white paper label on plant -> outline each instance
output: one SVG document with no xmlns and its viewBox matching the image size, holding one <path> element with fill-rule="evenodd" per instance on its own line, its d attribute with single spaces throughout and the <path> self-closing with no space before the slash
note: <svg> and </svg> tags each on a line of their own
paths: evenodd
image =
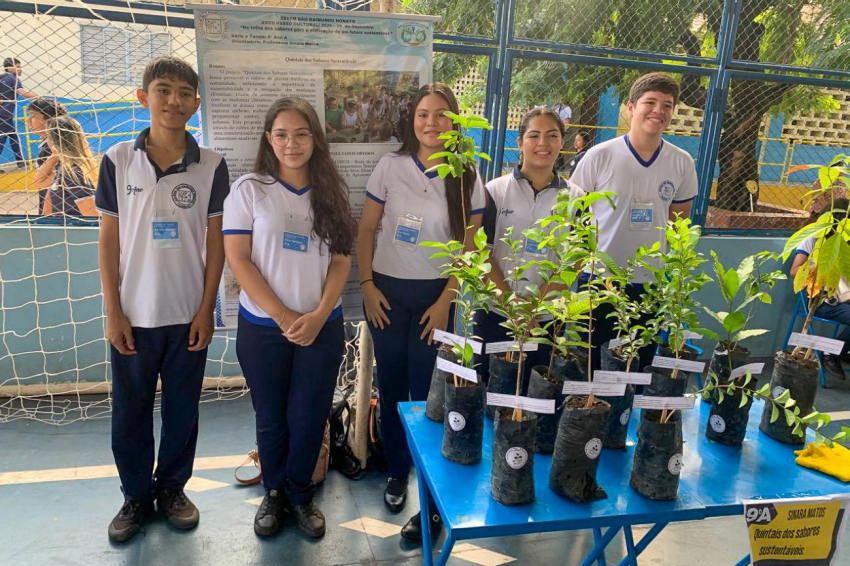
<svg viewBox="0 0 850 566">
<path fill-rule="evenodd" d="M 703 362 L 688 360 L 680 358 L 674 358 L 658 356 L 656 355 L 653 359 L 652 366 L 659 368 L 678 369 L 684 371 L 701 373 L 704 371 L 705 363 Z"/>
<path fill-rule="evenodd" d="M 651 383 L 652 373 L 637 373 L 617 371 L 594 371 L 593 378 L 595 383 L 616 383 L 642 385 L 646 385 Z"/>
<path fill-rule="evenodd" d="M 625 395 L 626 383 L 592 382 L 594 383 L 566 381 L 561 393 L 569 395 L 588 395 L 592 393 L 595 395 L 616 397 Z"/>
<path fill-rule="evenodd" d="M 737 379 L 737 378 L 745 375 L 748 370 L 752 375 L 757 375 L 761 374 L 764 368 L 765 363 L 751 363 L 740 367 L 733 369 L 730 375 L 730 379 Z"/>
<path fill-rule="evenodd" d="M 466 422 L 465 417 L 461 414 L 455 411 L 450 411 L 447 416 L 447 420 L 451 429 L 456 432 L 463 430 L 465 428 Z"/>
<path fill-rule="evenodd" d="M 637 333 L 636 331 L 631 333 L 630 337 L 626 338 L 612 338 L 609 343 L 608 349 L 614 349 L 624 344 L 628 343 L 634 339 Z"/>
<path fill-rule="evenodd" d="M 680 397 L 660 397 L 639 395 L 634 398 L 633 408 L 660 410 L 681 409 L 693 409 L 696 401 L 696 396 L 692 395 L 687 395 Z"/>
<path fill-rule="evenodd" d="M 685 340 L 696 340 L 701 339 L 704 337 L 700 334 L 692 331 L 686 330 L 683 332 L 683 336 Z"/>
<path fill-rule="evenodd" d="M 840 354 L 844 346 L 844 342 L 840 340 L 805 334 L 794 332 L 788 342 L 789 345 L 810 348 L 832 354 Z"/>
<path fill-rule="evenodd" d="M 502 342 L 495 342 L 486 344 L 485 349 L 485 353 L 501 353 L 511 351 L 518 351 L 518 343 L 511 341 L 506 341 Z M 523 345 L 523 352 L 537 351 L 539 346 L 537 343 L 528 343 Z"/>
<path fill-rule="evenodd" d="M 458 335 L 441 330 L 435 328 L 433 335 L 433 339 L 439 342 L 451 345 L 457 344 L 461 345 L 470 344 L 475 354 L 481 354 L 482 352 L 483 343 L 474 340 L 468 339 Z"/>
<path fill-rule="evenodd" d="M 487 393 L 487 404 L 494 406 L 516 408 L 542 414 L 555 414 L 555 399 L 541 399 L 519 396 L 505 394 Z"/>
<path fill-rule="evenodd" d="M 439 357 L 437 359 L 437 368 L 446 372 L 451 373 L 466 380 L 474 383 L 478 383 L 478 379 L 477 372 L 473 369 L 467 368 Z"/>
</svg>

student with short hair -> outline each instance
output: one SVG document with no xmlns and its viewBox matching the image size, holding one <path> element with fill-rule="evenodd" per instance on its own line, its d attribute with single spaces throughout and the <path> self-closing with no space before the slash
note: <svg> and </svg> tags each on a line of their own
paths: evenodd
<svg viewBox="0 0 850 566">
<path fill-rule="evenodd" d="M 255 516 L 254 529 L 259 536 L 272 536 L 281 530 L 283 509 L 290 506 L 303 533 L 313 538 L 325 535 L 325 518 L 312 499 L 316 488 L 311 479 L 319 453 L 344 348 L 343 316 L 340 297 L 348 278 L 356 227 L 350 212 L 347 186 L 335 166 L 316 111 L 302 98 L 284 98 L 275 102 L 267 112 L 253 172 L 237 180 L 225 204 L 224 235 L 228 263 L 241 286 L 236 353 L 250 389 L 256 417 L 256 432 L 266 494 Z"/>
<path fill-rule="evenodd" d="M 20 80 L 22 69 L 20 59 L 9 57 L 3 61 L 4 72 L 0 76 L 0 154 L 4 150 L 7 140 L 11 147 L 16 160 L 16 167 L 21 168 L 26 166 L 17 132 L 15 121 L 17 110 L 17 95 L 32 99 L 37 98 L 37 96 L 24 88 Z"/>
<path fill-rule="evenodd" d="M 325 121 L 328 133 L 334 133 L 340 126 L 340 118 L 344 110 L 340 108 L 336 98 L 332 96 L 326 100 Z"/>
<path fill-rule="evenodd" d="M 441 258 L 431 259 L 432 249 L 418 245 L 426 241 L 447 242 L 451 240 L 462 241 L 471 249 L 474 234 L 480 226 L 484 205 L 483 186 L 475 168 L 470 166 L 463 174 L 463 193 L 460 180 L 449 176 L 443 180 L 428 168 L 443 163 L 443 159 L 430 160 L 430 156 L 445 149 L 439 135 L 455 127 L 445 111 L 458 112 L 458 104 L 450 88 L 441 82 L 421 87 L 412 103 L 412 118 L 401 148 L 382 157 L 369 179 L 357 241 L 358 266 L 366 316 L 373 336 L 381 407 L 381 430 L 390 475 L 383 499 L 391 512 L 399 512 L 405 507 L 410 466 L 410 455 L 397 408 L 398 402 L 426 400 L 437 352 L 437 344 L 432 342 L 433 329 L 453 330 L 452 303 L 458 281 L 440 276 Z M 411 540 L 422 540 L 421 524 L 418 513 L 402 528 L 402 537 Z M 432 502 L 429 506 L 430 528 L 435 532 L 443 525 Z M 375 246 L 375 236 L 379 222 L 382 227 Z"/>
<path fill-rule="evenodd" d="M 353 101 L 349 101 L 345 110 L 340 117 L 340 129 L 356 127 L 362 125 L 359 113 L 358 112 L 358 102 Z"/>
<path fill-rule="evenodd" d="M 532 285 L 539 287 L 544 292 L 558 289 L 554 286 L 544 290 L 542 280 L 536 268 L 525 270 L 522 281 L 506 281 L 505 276 L 513 267 L 509 260 L 511 249 L 502 239 L 506 238 L 508 228 L 512 228 L 512 239 L 522 242 L 520 261 L 553 260 L 548 250 L 540 250 L 536 241 L 523 235 L 524 230 L 535 227 L 536 223 L 552 214 L 560 192 L 567 191 L 574 198 L 583 194 L 580 188 L 561 178 L 555 168 L 566 129 L 557 112 L 546 107 L 537 107 L 526 113 L 520 122 L 518 140 L 520 155 L 519 163 L 512 172 L 491 181 L 485 187 L 486 204 L 483 219 L 483 225 L 491 251 L 489 279 L 504 293 L 524 294 L 523 290 Z M 476 311 L 474 318 L 474 334 L 485 343 L 510 341 L 508 330 L 502 325 L 507 318 L 495 308 L 489 312 Z M 526 393 L 532 368 L 536 365 L 548 365 L 551 352 L 551 346 L 541 345 L 537 351 L 527 353 L 523 374 L 522 393 Z M 482 354 L 475 357 L 476 370 L 485 382 L 489 382 L 489 355 Z"/>
<path fill-rule="evenodd" d="M 570 179 L 586 191 L 610 191 L 616 193 L 614 209 L 605 199 L 593 204 L 592 208 L 599 227 L 599 249 L 611 256 L 619 266 L 625 267 L 641 246 L 650 246 L 657 242 L 666 247 L 663 228 L 678 215 L 688 217 L 698 188 L 694 160 L 686 151 L 662 139 L 662 133 L 669 127 L 680 92 L 679 83 L 669 75 L 662 73 L 651 73 L 639 77 L 631 87 L 626 108 L 631 121 L 629 132 L 623 136 L 595 145 L 578 164 Z M 603 305 L 594 310 L 592 362 L 594 370 L 599 368 L 601 345 L 614 337 L 613 320 L 607 317 L 612 307 Z M 624 291 L 635 300 L 642 296 L 644 283 L 652 281 L 647 269 L 637 268 L 632 282 Z M 652 362 L 653 348 L 647 347 L 640 352 L 641 369 Z M 590 275 L 586 273 L 579 278 L 579 284 L 586 284 Z"/>
<path fill-rule="evenodd" d="M 47 123 L 47 142 L 57 162 L 53 176 L 54 181 L 45 194 L 43 215 L 58 214 L 64 216 L 94 216 L 94 183 L 97 178 L 97 163 L 93 156 L 81 126 L 75 119 L 65 115 L 50 119 Z"/>
<path fill-rule="evenodd" d="M 198 430 L 198 408 L 206 360 L 206 351 L 214 332 L 213 314 L 224 258 L 221 230 L 224 199 L 230 190 L 227 166 L 221 155 L 199 146 L 185 127 L 200 105 L 197 73 L 183 60 L 168 55 L 152 60 L 144 70 L 142 87 L 136 92 L 140 103 L 150 110 L 150 125 L 134 141 L 122 142 L 110 148 L 102 159 L 95 202 L 102 215 L 99 242 L 99 259 L 106 314 L 106 336 L 110 343 L 113 387 L 112 446 L 126 502 L 109 526 L 109 539 L 119 542 L 129 540 L 152 512 L 154 499 L 173 527 L 190 530 L 198 524 L 199 512 L 183 491 L 192 474 Z M 153 410 L 158 378 L 162 384 L 162 433 L 154 470 Z"/>
</svg>

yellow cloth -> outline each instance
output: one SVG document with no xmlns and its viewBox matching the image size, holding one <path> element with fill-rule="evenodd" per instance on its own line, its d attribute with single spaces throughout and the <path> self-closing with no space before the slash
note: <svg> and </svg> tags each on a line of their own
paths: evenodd
<svg viewBox="0 0 850 566">
<path fill-rule="evenodd" d="M 850 450 L 839 444 L 834 444 L 832 449 L 824 444 L 816 445 L 812 442 L 802 450 L 795 451 L 797 464 L 835 477 L 845 482 L 850 482 Z"/>
</svg>

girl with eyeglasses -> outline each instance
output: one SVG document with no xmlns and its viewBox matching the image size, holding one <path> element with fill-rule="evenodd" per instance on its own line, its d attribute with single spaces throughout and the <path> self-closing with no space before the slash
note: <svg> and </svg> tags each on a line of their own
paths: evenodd
<svg viewBox="0 0 850 566">
<path fill-rule="evenodd" d="M 348 187 L 336 169 L 316 111 L 307 101 L 295 97 L 277 100 L 267 112 L 253 172 L 236 180 L 224 206 L 224 238 L 226 258 L 241 287 L 237 341 L 237 356 L 249 387 L 256 416 L 256 432 L 266 494 L 255 518 L 254 529 L 259 536 L 271 536 L 280 531 L 284 509 L 291 508 L 303 533 L 317 538 L 325 534 L 325 518 L 313 501 L 315 487 L 311 479 L 318 457 L 344 347 L 343 317 L 340 298 L 349 273 L 355 230 L 348 199 Z"/>
</svg>

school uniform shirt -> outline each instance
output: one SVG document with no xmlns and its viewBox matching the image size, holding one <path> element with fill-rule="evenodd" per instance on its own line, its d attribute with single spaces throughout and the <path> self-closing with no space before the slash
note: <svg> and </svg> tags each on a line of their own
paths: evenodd
<svg viewBox="0 0 850 566">
<path fill-rule="evenodd" d="M 122 309 L 133 327 L 151 328 L 192 322 L 200 307 L 204 289 L 205 251 L 207 218 L 222 215 L 224 200 L 229 191 L 229 177 L 226 164 L 222 156 L 206 148 L 200 148 L 192 136 L 186 132 L 186 154 L 164 172 L 149 159 L 146 149 L 147 128 L 133 141 L 119 143 L 108 150 L 101 163 L 96 198 L 97 209 L 103 214 L 119 218 L 120 265 L 119 270 L 119 289 Z"/>
<path fill-rule="evenodd" d="M 579 162 L 583 159 L 587 152 L 586 150 L 582 150 L 574 155 L 574 157 L 570 160 L 569 165 L 569 171 L 571 177 L 574 173 L 576 168 Z"/>
<path fill-rule="evenodd" d="M 349 114 L 348 112 L 344 112 L 341 116 L 340 121 L 340 127 L 343 128 L 356 126 L 358 122 L 358 117 L 357 113 L 353 114 Z"/>
<path fill-rule="evenodd" d="M 16 111 L 17 97 L 17 91 L 24 87 L 16 74 L 8 72 L 3 72 L 0 76 L 0 122 L 7 126 L 13 125 Z"/>
<path fill-rule="evenodd" d="M 80 201 L 93 197 L 95 192 L 91 184 L 85 177 L 79 166 L 74 166 L 72 172 L 66 172 L 58 164 L 54 171 L 54 182 L 48 191 L 51 201 L 51 208 L 52 214 L 60 214 L 66 216 L 83 216 L 79 206 Z"/>
<path fill-rule="evenodd" d="M 52 152 L 47 141 L 42 141 L 39 146 L 39 150 L 35 161 L 37 166 L 40 166 L 48 160 L 52 156 Z"/>
<path fill-rule="evenodd" d="M 522 231 L 537 226 L 536 222 L 552 215 L 560 190 L 567 190 L 572 198 L 580 197 L 585 193 L 577 186 L 555 175 L 551 183 L 539 191 L 534 191 L 531 183 L 517 165 L 512 173 L 490 181 L 485 188 L 486 205 L 483 217 L 483 227 L 487 236 L 488 245 L 492 248 L 492 258 L 505 277 L 515 267 L 509 260 L 511 249 L 502 239 L 506 237 L 507 228 L 512 228 L 512 239 L 522 242 L 521 255 L 516 259 L 521 262 L 537 260 L 554 259 L 551 251 L 538 249 L 539 242 L 524 236 Z M 540 286 L 542 282 L 536 266 L 524 271 L 523 277 L 524 281 L 510 281 L 511 287 L 514 291 L 533 285 Z"/>
<path fill-rule="evenodd" d="M 616 208 L 612 208 L 607 201 L 599 201 L 591 207 L 599 226 L 599 247 L 619 265 L 625 267 L 641 246 L 649 246 L 658 241 L 666 250 L 666 241 L 660 228 L 666 227 L 671 203 L 682 204 L 694 199 L 697 193 L 697 179 L 693 158 L 685 151 L 666 141 L 662 141 L 657 151 L 647 162 L 633 149 L 627 135 L 591 147 L 569 179 L 587 191 L 608 191 L 616 193 L 613 199 Z M 647 269 L 639 268 L 635 270 L 634 283 L 643 283 L 651 280 L 651 275 Z"/>
<path fill-rule="evenodd" d="M 426 169 L 415 155 L 390 153 L 382 157 L 368 181 L 366 197 L 384 206 L 372 267 L 377 273 L 401 279 L 430 280 L 441 278 L 440 268 L 445 262 L 444 258 L 429 258 L 437 250 L 419 245 L 424 241 L 447 242 L 454 239 L 451 233 L 444 181 L 436 172 L 426 173 Z M 476 177 L 471 198 L 471 216 L 484 213 L 484 192 L 480 177 Z M 418 237 L 403 223 L 399 231 L 399 219 L 405 215 L 421 220 Z M 405 243 L 396 243 L 397 237 Z"/>
<path fill-rule="evenodd" d="M 311 186 L 298 189 L 274 177 L 252 173 L 240 177 L 234 184 L 224 204 L 223 235 L 250 234 L 252 238 L 251 260 L 272 290 L 288 309 L 304 314 L 315 311 L 319 306 L 331 259 L 327 245 L 313 233 L 313 214 L 310 198 Z M 251 322 L 266 326 L 279 326 L 243 289 L 240 293 L 240 313 Z M 341 299 L 328 320 L 332 320 L 341 315 Z"/>
</svg>

